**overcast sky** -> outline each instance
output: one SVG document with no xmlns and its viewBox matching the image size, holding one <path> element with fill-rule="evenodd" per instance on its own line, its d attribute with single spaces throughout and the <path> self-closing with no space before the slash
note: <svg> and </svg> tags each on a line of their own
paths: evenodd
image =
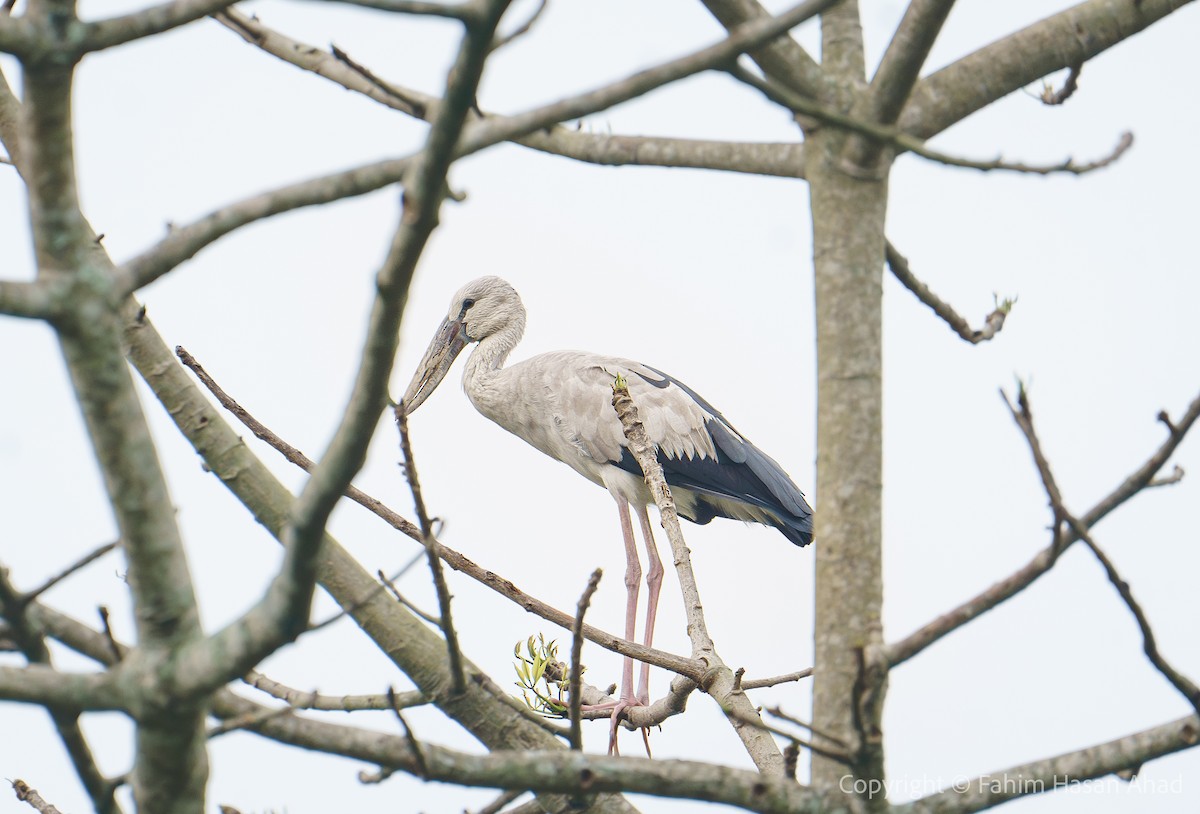
<svg viewBox="0 0 1200 814">
<path fill-rule="evenodd" d="M 1083 178 L 981 174 L 901 157 L 892 175 L 888 233 L 920 277 L 976 324 L 992 307 L 993 292 L 1020 300 L 995 342 L 971 348 L 890 277 L 885 280 L 885 636 L 893 641 L 1023 565 L 1048 542 L 1046 502 L 1025 444 L 996 391 L 1029 382 L 1036 422 L 1069 508 L 1081 515 L 1140 465 L 1165 437 L 1158 410 L 1179 415 L 1200 390 L 1200 280 L 1195 253 L 1200 12 L 1189 7 L 1085 66 L 1077 95 L 1058 109 L 1018 92 L 935 139 L 936 148 L 969 157 L 1051 161 L 1101 157 L 1130 129 L 1137 143 L 1117 165 Z M 530 326 L 515 358 L 568 347 L 632 357 L 670 372 L 696 389 L 787 470 L 815 502 L 815 360 L 809 203 L 804 182 L 686 170 L 596 168 L 505 145 L 457 164 L 450 179 L 467 200 L 449 207 L 416 275 L 392 388 L 401 392 L 456 288 L 483 273 L 505 276 L 525 298 Z M 258 51 L 209 19 L 159 38 L 88 57 L 78 72 L 75 120 L 84 209 L 116 261 L 130 258 L 179 224 L 254 192 L 418 148 L 425 127 Z M 1184 715 L 1190 708 L 1143 657 L 1138 629 L 1094 560 L 1078 547 L 1033 588 L 892 672 L 885 725 L 893 801 L 917 797 L 954 781 L 1125 735 Z M 294 213 L 234 234 L 139 294 L 167 343 L 184 345 L 256 417 L 314 457 L 327 445 L 350 389 L 377 271 L 398 213 L 396 188 L 318 211 Z M 458 369 L 411 423 L 429 509 L 445 521 L 444 542 L 559 608 L 572 608 L 593 567 L 606 572 L 588 619 L 610 631 L 621 630 L 623 550 L 610 497 L 476 414 L 457 386 Z M 0 560 L 28 588 L 116 532 L 52 333 L 39 323 L 0 319 Z M 527 37 L 492 58 L 479 98 L 484 109 L 511 113 L 603 83 L 717 39 L 722 31 L 698 2 L 557 2 Z M 763 677 L 811 665 L 812 551 L 794 548 L 774 530 L 720 522 L 685 528 L 715 644 L 727 663 Z M 210 801 L 249 811 L 461 811 L 493 797 L 397 775 L 381 786 L 359 786 L 356 763 L 286 750 L 244 734 L 214 742 Z M 1200 481 L 1190 474 L 1180 484 L 1141 495 L 1095 531 L 1146 609 L 1164 655 L 1194 679 L 1200 678 L 1196 638 Z M 205 622 L 213 630 L 255 602 L 278 564 L 279 548 L 202 466 L 156 402 L 146 397 L 189 551 Z M 268 25 L 322 48 L 333 42 L 383 78 L 438 94 L 457 27 L 316 3 L 246 3 Z M 588 131 L 770 141 L 799 138 L 787 115 L 723 75 L 704 75 L 583 121 Z M 263 672 L 295 687 L 342 695 L 410 685 L 350 623 L 340 623 L 270 658 Z M 565 642 L 569 636 L 455 573 L 450 574 L 464 652 L 503 685 L 512 679 L 512 644 L 540 630 Z M 25 779 L 65 812 L 88 805 L 42 712 L 0 704 L 0 776 Z M 1200 811 L 1200 749 L 1150 763 L 1142 776 L 1182 790 L 1150 799 L 1115 782 L 1010 804 L 1018 812 Z M 928 64 L 935 69 L 1067 3 L 960 1 Z M 751 764 L 709 699 L 699 694 L 652 739 L 656 755 Z M 46 595 L 45 600 L 94 624 L 97 604 L 111 607 L 119 636 L 133 639 L 121 561 L 113 555 Z M 417 548 L 354 505 L 337 511 L 332 531 L 370 570 L 398 568 Z M 23 194 L 13 172 L 0 166 L 0 273 L 12 279 L 32 276 Z M 393 432 L 384 424 L 357 484 L 411 516 Z M 106 773 L 126 771 L 132 753 L 127 722 L 115 715 L 90 717 L 88 731 Z M 667 574 L 655 645 L 688 653 L 677 580 Z M 905 5 L 885 0 L 862 3 L 872 66 Z M 458 748 L 481 748 L 435 710 L 410 716 L 418 738 Z M 808 717 L 808 686 L 786 685 L 754 699 Z M 618 680 L 620 659 L 589 645 L 587 678 L 599 686 Z M 416 568 L 400 587 L 433 608 L 426 572 Z M 303 476 L 253 441 L 270 467 L 295 489 Z M 1190 438 L 1174 460 L 1200 476 L 1200 445 Z M 139 3 L 81 2 L 84 16 L 111 15 Z M 602 752 L 608 727 L 586 726 L 587 748 Z M 648 813 L 695 808 L 659 800 L 635 800 Z M 631 290 L 652 308 L 652 323 L 635 320 Z M 363 715 L 363 723 L 391 730 L 390 717 Z M 0 813 L 26 809 L 0 793 Z M 666 688 L 668 675 L 653 671 L 652 694 Z M 815 26 L 798 35 L 817 54 Z M 638 754 L 638 736 L 624 736 L 626 754 Z"/>
</svg>

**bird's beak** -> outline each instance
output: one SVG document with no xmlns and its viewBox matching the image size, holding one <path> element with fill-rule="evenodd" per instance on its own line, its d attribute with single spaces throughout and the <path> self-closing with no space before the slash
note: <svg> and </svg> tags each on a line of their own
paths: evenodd
<svg viewBox="0 0 1200 814">
<path fill-rule="evenodd" d="M 462 320 L 445 319 L 439 327 L 402 399 L 402 403 L 406 414 L 411 414 L 427 399 L 445 377 L 456 358 L 469 341 Z"/>
</svg>

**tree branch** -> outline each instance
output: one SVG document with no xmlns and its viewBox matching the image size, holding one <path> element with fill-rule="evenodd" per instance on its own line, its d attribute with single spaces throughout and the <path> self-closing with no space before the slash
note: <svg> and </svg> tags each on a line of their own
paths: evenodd
<svg viewBox="0 0 1200 814">
<path fill-rule="evenodd" d="M 288 704 L 291 709 L 346 712 L 369 710 L 389 710 L 397 707 L 404 708 L 426 704 L 431 701 L 420 691 L 403 693 L 335 696 L 297 690 L 275 681 L 256 671 L 252 671 L 243 679 L 246 684 Z"/>
<path fill-rule="evenodd" d="M 702 168 L 783 177 L 804 177 L 803 145 L 784 143 L 748 143 L 588 133 L 563 126 L 555 125 L 515 138 L 514 142 L 532 149 L 589 163 L 610 166 L 630 165 Z M 337 49 L 331 54 L 313 46 L 289 38 L 231 9 L 217 19 L 252 44 L 278 58 L 413 117 L 427 121 L 440 102 L 438 98 L 382 80 Z M 483 120 L 507 121 L 507 117 L 484 113 Z"/>
<path fill-rule="evenodd" d="M 163 240 L 126 262 L 118 269 L 115 287 L 125 296 L 159 278 L 219 239 L 244 226 L 275 215 L 366 194 L 401 181 L 411 164 L 411 159 L 402 158 L 377 162 L 315 178 L 256 195 L 225 206 L 186 226 L 171 228 Z"/>
<path fill-rule="evenodd" d="M 891 242 L 886 241 L 885 256 L 890 269 L 898 280 L 922 302 L 934 311 L 940 317 L 963 339 L 973 345 L 993 339 L 1002 329 L 1016 299 L 996 300 L 996 307 L 984 320 L 984 326 L 980 329 L 975 329 L 948 304 L 943 301 L 923 282 L 912 273 L 907 260 L 895 247 Z"/>
<path fill-rule="evenodd" d="M 1015 421 L 1025 436 L 1035 459 L 1054 517 L 1055 537 L 1061 538 L 1063 525 L 1070 527 L 1092 552 L 1104 569 L 1108 578 L 1134 616 L 1143 637 L 1144 652 L 1156 668 L 1188 701 L 1200 717 L 1200 687 L 1174 668 L 1158 651 L 1156 640 L 1145 613 L 1134 598 L 1128 585 L 1120 576 L 1112 562 L 1091 537 L 1089 529 L 1066 508 L 1060 491 L 1056 484 L 1034 428 L 1027 390 L 1022 385 L 1019 389 L 1016 406 L 1003 391 L 1003 397 Z"/>
<path fill-rule="evenodd" d="M 726 66 L 731 76 L 760 91 L 768 98 L 796 113 L 891 146 L 900 152 L 911 152 L 933 162 L 951 166 L 982 171 L 1004 171 L 1024 174 L 1045 175 L 1061 173 L 1081 175 L 1106 167 L 1120 158 L 1133 145 L 1133 135 L 1127 132 L 1121 135 L 1116 146 L 1110 153 L 1095 160 L 1081 163 L 1071 158 L 1052 164 L 1035 164 L 1007 161 L 1002 158 L 978 160 L 959 157 L 930 148 L 925 141 L 907 134 L 901 127 L 877 124 L 857 119 L 834 108 L 817 103 L 795 94 L 784 87 L 768 82 L 735 63 Z M 879 175 L 879 170 L 867 170 L 843 159 L 840 164 L 842 170 L 856 177 L 873 177 Z"/>
<path fill-rule="evenodd" d="M 974 597 L 910 634 L 902 640 L 888 645 L 885 649 L 889 662 L 895 666 L 913 657 L 938 640 L 1019 593 L 1052 568 L 1060 554 L 1080 538 L 1073 529 L 1065 529 L 1060 539 L 1056 535 L 1048 547 L 1035 556 L 1029 563 Z M 1092 528 L 1118 507 L 1150 485 L 1200 416 L 1200 395 L 1197 395 L 1178 424 L 1168 423 L 1169 436 L 1142 466 L 1080 518 L 1084 526 Z"/>
<path fill-rule="evenodd" d="M 1186 717 L 1111 741 L 1046 759 L 1012 767 L 967 781 L 956 781 L 953 787 L 908 804 L 892 807 L 893 814 L 965 814 L 990 808 L 1012 799 L 1059 789 L 1068 789 L 1079 783 L 1129 769 L 1137 770 L 1148 761 L 1195 746 L 1200 740 L 1200 721 L 1194 715 Z"/>
<path fill-rule="evenodd" d="M 79 43 L 80 54 L 101 50 L 158 34 L 195 21 L 226 9 L 234 4 L 237 0 L 173 0 L 141 11 L 84 24 L 82 36 Z"/>
<path fill-rule="evenodd" d="M 860 99 L 851 114 L 857 119 L 891 125 L 897 120 L 955 0 L 910 0 L 907 10 L 889 44 L 867 91 Z M 854 138 L 849 141 L 843 154 L 844 160 L 855 166 L 869 168 L 879 156 L 880 143 L 861 138 Z"/>
<path fill-rule="evenodd" d="M 1055 71 L 1079 65 L 1188 4 L 1190 0 L 1088 0 L 1058 14 L 1053 15 L 984 47 L 927 77 L 918 83 L 899 121 L 902 129 L 920 138 L 930 138 L 983 107 Z"/>
<path fill-rule="evenodd" d="M 49 705 L 46 709 L 77 774 L 98 814 L 121 814 L 121 809 L 114 797 L 114 785 L 105 778 L 98 766 L 80 724 L 79 714 Z M 40 631 L 29 619 L 29 608 L 52 580 L 48 580 L 41 588 L 26 592 L 18 592 L 9 579 L 7 570 L 0 566 L 0 614 L 7 622 L 7 634 L 29 663 L 52 667 L 51 654 Z"/>
<path fill-rule="evenodd" d="M 451 598 L 437 550 L 438 545 L 432 530 L 432 525 L 425 506 L 412 450 L 405 409 L 402 403 L 397 405 L 393 411 L 398 428 L 406 478 L 409 483 L 419 523 L 421 541 L 425 548 L 429 567 L 439 604 L 439 624 L 447 645 L 449 666 L 452 679 L 451 691 L 456 695 L 464 691 L 465 679 L 461 652 L 451 613 Z"/>
<path fill-rule="evenodd" d="M 749 50 L 748 54 L 765 74 L 799 94 L 815 98 L 822 98 L 828 90 L 828 81 L 821 67 L 791 36 L 780 38 L 758 48 Z M 771 14 L 756 0 L 701 0 L 713 16 L 730 32 L 749 22 L 768 18 Z"/>
</svg>

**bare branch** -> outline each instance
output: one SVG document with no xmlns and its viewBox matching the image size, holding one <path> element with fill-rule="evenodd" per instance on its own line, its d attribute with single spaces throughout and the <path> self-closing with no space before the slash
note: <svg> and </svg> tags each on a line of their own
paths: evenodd
<svg viewBox="0 0 1200 814">
<path fill-rule="evenodd" d="M 410 486 L 421 534 L 438 600 L 440 613 L 439 624 L 446 641 L 452 682 L 452 692 L 459 694 L 464 690 L 465 680 L 461 653 L 451 614 L 451 598 L 437 551 L 437 545 L 421 491 L 420 483 L 412 450 L 405 409 L 402 402 L 396 406 L 393 412 L 398 427 L 405 474 Z"/>
<path fill-rule="evenodd" d="M 1066 529 L 1061 539 L 1055 537 L 1049 546 L 1034 557 L 1029 563 L 987 589 L 897 642 L 885 647 L 889 662 L 895 666 L 911 658 L 933 643 L 1017 594 L 1052 568 L 1061 552 L 1079 539 L 1073 529 Z M 1115 509 L 1146 488 L 1166 463 L 1200 416 L 1200 395 L 1192 401 L 1179 425 L 1170 425 L 1168 437 L 1141 467 L 1079 519 L 1087 528 L 1092 528 Z"/>
<path fill-rule="evenodd" d="M 852 111 L 852 115 L 861 120 L 890 124 L 896 121 L 918 78 L 921 69 L 953 5 L 955 0 L 910 0 L 907 10 L 889 44 L 867 91 Z M 869 167 L 877 159 L 881 144 L 861 137 L 849 140 L 843 158 L 851 164 L 860 167 Z"/>
<path fill-rule="evenodd" d="M 464 21 L 473 21 L 478 15 L 474 13 L 472 4 L 468 2 L 456 4 L 449 4 L 416 0 L 326 0 L 332 2 L 338 2 L 383 11 L 415 15 L 435 16 Z"/>
<path fill-rule="evenodd" d="M 578 603 L 572 633 L 572 642 L 569 678 L 569 702 L 570 742 L 572 750 L 582 751 L 581 711 L 582 701 L 582 674 L 583 620 L 602 575 L 601 569 L 597 568 L 592 573 Z"/>
<path fill-rule="evenodd" d="M 742 687 L 747 690 L 775 686 L 779 684 L 802 680 L 813 675 L 814 670 L 810 667 L 803 670 L 778 676 L 771 677 L 760 679 L 743 680 Z"/>
<path fill-rule="evenodd" d="M 397 707 L 406 708 L 429 703 L 429 699 L 419 691 L 387 694 L 335 696 L 297 690 L 275 681 L 256 671 L 252 671 L 242 680 L 247 684 L 287 704 L 293 709 L 348 712 L 366 710 L 389 710 Z"/>
<path fill-rule="evenodd" d="M 18 801 L 28 803 L 33 809 L 41 814 L 62 814 L 57 808 L 42 798 L 38 792 L 20 779 L 12 780 L 12 785 Z"/>
<path fill-rule="evenodd" d="M 632 75 L 625 79 L 573 97 L 500 120 L 478 121 L 466 130 L 459 148 L 460 155 L 466 155 L 500 142 L 515 139 L 556 123 L 581 117 L 642 96 L 655 89 L 695 74 L 723 66 L 740 54 L 773 40 L 813 16 L 836 4 L 837 0 L 806 0 L 775 17 L 755 21 L 739 27 L 726 39 L 716 44 Z"/>
<path fill-rule="evenodd" d="M 983 328 L 975 329 L 948 304 L 942 300 L 923 282 L 913 274 L 907 260 L 889 240 L 885 242 L 885 254 L 888 265 L 896 278 L 922 302 L 928 306 L 952 328 L 965 341 L 976 344 L 992 339 L 1003 327 L 1016 298 L 1000 300 L 997 296 L 995 309 L 985 319 Z"/>
<path fill-rule="evenodd" d="M 902 128 L 920 138 L 929 138 L 965 118 L 975 111 L 1056 71 L 1078 65 L 1141 31 L 1188 3 L 1177 0 L 1145 0 L 1115 4 L 1106 0 L 1087 0 L 983 47 L 919 82 L 899 122 Z"/>
<path fill-rule="evenodd" d="M 803 144 L 733 142 L 589 133 L 565 126 L 555 125 L 514 139 L 515 143 L 540 151 L 598 165 L 692 167 L 783 177 L 804 177 Z M 217 19 L 252 44 L 282 60 L 327 79 L 382 104 L 428 122 L 440 99 L 382 79 L 337 48 L 331 53 L 287 37 L 231 9 Z M 492 114 L 484 114 L 484 119 L 506 119 Z"/>
<path fill-rule="evenodd" d="M 1112 562 L 1094 541 L 1087 527 L 1066 508 L 1060 491 L 1056 484 L 1034 428 L 1031 409 L 1026 388 L 1020 387 L 1016 406 L 1003 394 L 1007 406 L 1030 446 L 1054 515 L 1055 538 L 1062 538 L 1062 524 L 1068 525 L 1092 552 L 1104 569 L 1108 577 L 1135 618 L 1142 633 L 1145 653 L 1159 672 L 1170 681 L 1195 709 L 1200 717 L 1200 687 L 1170 665 L 1159 652 L 1153 632 L 1143 610 L 1134 598 L 1128 585 L 1120 576 Z"/>
<path fill-rule="evenodd" d="M 735 63 L 730 63 L 726 68 L 732 76 L 762 92 L 768 98 L 796 113 L 805 115 L 831 126 L 838 127 L 890 146 L 900 152 L 910 152 L 934 162 L 951 166 L 982 171 L 1005 171 L 1026 174 L 1047 175 L 1060 173 L 1082 175 L 1108 166 L 1120 158 L 1133 145 L 1133 135 L 1128 132 L 1122 134 L 1113 150 L 1100 158 L 1082 163 L 1069 158 L 1057 163 L 1042 165 L 1007 161 L 1001 158 L 990 160 L 976 160 L 959 157 L 930 148 L 926 142 L 907 133 L 901 127 L 879 124 L 858 119 L 850 115 L 800 96 L 777 84 L 770 83 Z M 842 160 L 841 165 L 844 171 L 855 176 L 873 177 L 878 174 L 878 170 L 864 168 L 847 160 Z"/>
<path fill-rule="evenodd" d="M 1043 103 L 1049 106 L 1063 105 L 1078 89 L 1078 80 L 1081 73 L 1082 63 L 1078 63 L 1070 66 L 1068 74 L 1061 89 L 1056 90 L 1047 81 L 1044 85 L 1042 93 L 1040 97 Z"/>
<path fill-rule="evenodd" d="M 81 53 L 105 49 L 135 40 L 145 38 L 189 23 L 225 9 L 234 4 L 235 0 L 171 0 L 154 7 L 125 15 L 84 24 L 84 32 L 80 42 Z"/>
<path fill-rule="evenodd" d="M 779 38 L 757 48 L 748 50 L 748 54 L 768 76 L 796 92 L 810 97 L 819 98 L 823 96 L 829 83 L 821 67 L 791 36 Z M 731 32 L 751 21 L 768 18 L 771 14 L 756 0 L 702 0 L 705 6 L 724 27 Z"/>
<path fill-rule="evenodd" d="M 512 31 L 494 41 L 490 47 L 493 52 L 508 45 L 528 33 L 547 8 L 548 4 L 548 0 L 538 0 L 538 5 L 530 15 L 522 24 Z"/>
<path fill-rule="evenodd" d="M 892 807 L 893 814 L 966 814 L 990 808 L 1012 799 L 1059 789 L 1069 789 L 1075 784 L 1143 765 L 1150 760 L 1195 746 L 1200 740 L 1200 721 L 1193 715 L 1084 749 L 990 773 L 968 781 L 956 781 L 952 787 L 908 804 Z"/>
<path fill-rule="evenodd" d="M 98 814 L 121 814 L 121 808 L 114 798 L 115 786 L 103 774 L 97 764 L 79 720 L 80 716 L 75 712 L 47 706 L 47 711 L 77 774 L 88 794 Z M 29 663 L 52 667 L 51 655 L 40 628 L 30 617 L 36 615 L 36 592 L 19 593 L 9 579 L 6 569 L 0 566 L 0 614 L 7 622 L 0 634 L 10 636 L 12 649 L 20 651 Z"/>
<path fill-rule="evenodd" d="M 129 294 L 159 278 L 219 239 L 244 226 L 275 215 L 366 194 L 401 181 L 410 165 L 410 159 L 401 158 L 377 162 L 315 178 L 254 196 L 221 208 L 186 226 L 172 228 L 163 240 L 125 263 L 119 269 L 115 285 L 122 294 Z"/>
<path fill-rule="evenodd" d="M 62 581 L 106 554 L 112 551 L 118 546 L 119 542 L 111 542 L 98 547 L 33 589 L 23 594 L 20 599 L 23 605 L 35 600 L 44 593 Z"/>
<path fill-rule="evenodd" d="M 1099 561 L 1104 569 L 1109 580 L 1115 587 L 1128 608 L 1134 616 L 1142 635 L 1144 652 L 1155 667 L 1188 701 L 1200 717 L 1200 688 L 1186 676 L 1173 667 L 1160 653 L 1153 631 L 1143 609 L 1133 596 L 1129 585 L 1120 575 L 1112 562 L 1096 543 L 1081 522 L 1063 509 L 1067 521 Z"/>
</svg>

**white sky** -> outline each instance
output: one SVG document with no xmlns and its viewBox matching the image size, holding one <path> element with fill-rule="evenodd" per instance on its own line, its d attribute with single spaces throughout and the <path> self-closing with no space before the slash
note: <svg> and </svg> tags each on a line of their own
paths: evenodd
<svg viewBox="0 0 1200 814">
<path fill-rule="evenodd" d="M 972 157 L 1045 161 L 1103 156 L 1127 128 L 1138 142 L 1117 165 L 1089 177 L 1032 178 L 948 169 L 905 156 L 893 172 L 888 234 L 925 281 L 976 324 L 992 307 L 992 291 L 1020 299 L 1001 337 L 981 347 L 968 347 L 890 277 L 886 281 L 885 634 L 893 641 L 1022 565 L 1047 543 L 1048 510 L 1023 440 L 996 393 L 1019 376 L 1031 382 L 1035 419 L 1070 508 L 1081 515 L 1142 462 L 1165 436 L 1156 412 L 1181 413 L 1200 387 L 1194 142 L 1200 117 L 1190 95 L 1200 70 L 1200 13 L 1190 7 L 1085 66 L 1077 96 L 1056 109 L 1018 92 L 936 139 L 937 148 Z M 506 146 L 459 163 L 451 182 L 468 200 L 448 207 L 414 284 L 393 382 L 402 390 L 455 288 L 482 273 L 502 274 L 522 292 L 531 321 L 516 358 L 571 347 L 634 357 L 673 373 L 703 394 L 814 497 L 814 344 L 808 192 L 802 182 L 683 170 L 595 168 Z M 79 71 L 75 119 L 85 211 L 118 262 L 160 239 L 166 222 L 184 223 L 255 191 L 416 149 L 425 127 L 264 55 L 210 20 L 163 37 L 90 57 Z M 885 723 L 893 799 L 1157 725 L 1189 709 L 1143 657 L 1137 627 L 1095 562 L 1078 547 L 1032 589 L 893 672 Z M 290 214 L 227 238 L 140 295 L 166 342 L 185 346 L 257 417 L 314 457 L 326 446 L 348 394 L 376 273 L 397 214 L 396 188 L 323 210 Z M 607 573 L 588 620 L 617 632 L 623 616 L 622 547 L 610 497 L 476 414 L 455 383 L 444 386 L 413 420 L 414 443 L 430 510 L 446 520 L 444 542 L 560 608 L 572 608 L 593 567 Z M 0 559 L 27 588 L 116 533 L 52 334 L 43 325 L 0 319 Z M 585 89 L 715 40 L 721 30 L 697 2 L 558 1 L 528 37 L 493 58 L 479 99 L 484 108 L 509 113 Z M 726 662 L 762 677 L 811 665 L 812 557 L 770 530 L 717 522 L 686 528 L 713 637 Z M 213 743 L 210 801 L 249 811 L 461 811 L 493 797 L 397 776 L 381 786 L 359 786 L 356 765 L 232 735 Z M 1191 474 L 1180 485 L 1141 495 L 1096 530 L 1152 620 L 1162 652 L 1182 671 L 1200 679 L 1194 588 L 1200 553 L 1193 515 L 1200 487 Z M 158 405 L 148 398 L 208 626 L 233 619 L 261 594 L 280 550 L 201 465 Z M 316 3 L 248 3 L 266 24 L 322 48 L 333 42 L 381 76 L 438 93 L 456 28 Z M 773 141 L 797 138 L 787 115 L 722 75 L 705 75 L 584 121 L 591 131 Z M 280 652 L 263 669 L 278 681 L 330 693 L 375 692 L 406 680 L 347 622 Z M 66 812 L 88 808 L 43 712 L 0 704 L 0 776 L 25 779 Z M 570 638 L 458 574 L 449 575 L 464 652 L 502 684 L 511 679 L 512 643 L 536 632 Z M 1200 750 L 1149 763 L 1142 778 L 1183 788 L 1151 799 L 1113 784 L 1009 804 L 1021 812 L 1192 812 L 1200 807 Z M 932 70 L 1065 4 L 961 0 L 932 54 Z M 750 764 L 708 698 L 699 695 L 654 738 L 655 755 Z M 107 604 L 123 637 L 132 630 L 119 559 L 111 556 L 45 598 L 89 622 Z M 416 548 L 354 505 L 337 511 L 333 532 L 370 570 L 398 568 Z M 0 172 L 0 244 L 6 278 L 31 276 L 24 200 L 13 172 Z M 410 514 L 393 433 L 385 423 L 358 485 Z M 113 714 L 89 719 L 88 730 L 105 772 L 128 769 L 131 730 Z M 667 575 L 656 645 L 688 652 L 675 575 Z M 895 1 L 863 3 L 872 65 L 905 7 Z M 479 745 L 433 710 L 411 715 L 418 738 L 467 750 Z M 807 718 L 808 686 L 790 685 L 754 696 Z M 602 685 L 617 680 L 620 660 L 589 644 L 589 680 Z M 416 600 L 435 605 L 426 574 L 418 568 L 401 583 Z M 655 307 L 652 324 L 637 324 L 627 301 L 632 289 Z M 295 489 L 302 476 L 263 447 L 263 459 Z M 111 15 L 137 3 L 82 2 L 84 16 Z M 645 812 L 693 809 L 691 805 L 636 799 Z M 588 749 L 603 751 L 607 725 L 586 728 Z M 1174 459 L 1200 473 L 1194 439 Z M 25 808 L 0 794 L 0 814 Z M 638 736 L 624 736 L 626 753 L 638 754 Z M 816 54 L 814 26 L 800 36 Z M 361 719 L 390 731 L 390 718 Z"/>
</svg>

